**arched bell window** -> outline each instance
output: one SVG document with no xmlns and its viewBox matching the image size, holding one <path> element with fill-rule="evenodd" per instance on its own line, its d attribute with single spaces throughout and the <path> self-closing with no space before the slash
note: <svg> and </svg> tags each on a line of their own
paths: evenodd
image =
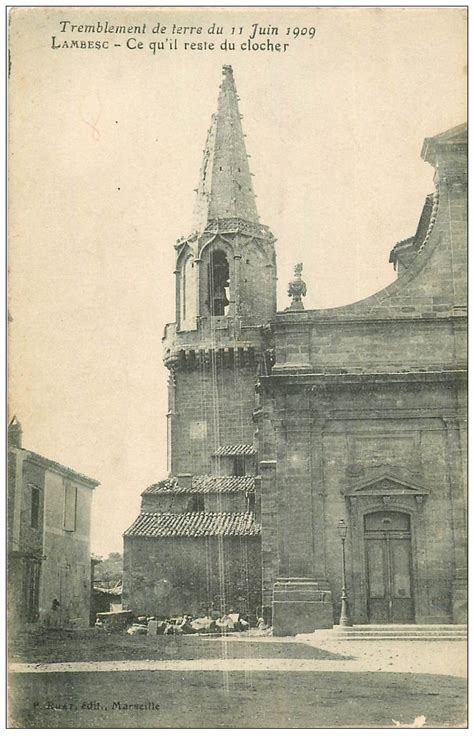
<svg viewBox="0 0 474 741">
<path fill-rule="evenodd" d="M 209 279 L 208 283 L 209 289 L 209 307 L 211 315 L 216 316 L 224 316 L 228 313 L 229 303 L 229 265 L 225 253 L 221 250 L 215 250 L 210 254 L 209 271 Z"/>
<path fill-rule="evenodd" d="M 180 328 L 190 330 L 195 329 L 196 303 L 196 283 L 193 255 L 189 255 L 186 259 L 183 265 L 181 275 L 181 281 L 180 296 L 181 300 L 180 313 Z"/>
</svg>

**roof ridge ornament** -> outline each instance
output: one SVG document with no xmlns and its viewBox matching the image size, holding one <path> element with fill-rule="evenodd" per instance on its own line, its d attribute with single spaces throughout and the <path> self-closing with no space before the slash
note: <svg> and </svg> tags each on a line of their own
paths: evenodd
<svg viewBox="0 0 474 741">
<path fill-rule="evenodd" d="M 304 306 L 302 301 L 302 297 L 306 296 L 307 289 L 306 284 L 301 277 L 303 269 L 303 263 L 301 262 L 295 265 L 294 272 L 294 276 L 293 280 L 289 282 L 288 289 L 288 296 L 292 298 L 291 306 L 286 311 L 304 311 Z"/>
</svg>

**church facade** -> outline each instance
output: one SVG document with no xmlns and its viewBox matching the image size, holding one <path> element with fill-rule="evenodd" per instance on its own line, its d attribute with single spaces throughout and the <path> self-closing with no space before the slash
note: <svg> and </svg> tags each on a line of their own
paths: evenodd
<svg viewBox="0 0 474 741">
<path fill-rule="evenodd" d="M 217 110 L 208 133 L 197 194 L 194 233 L 176 243 L 176 322 L 165 327 L 164 361 L 169 371 L 168 478 L 144 491 L 140 515 L 124 535 L 124 604 L 133 609 L 160 614 L 234 611 L 264 615 L 278 636 L 330 627 L 340 619 L 342 580 L 341 540 L 336 525 L 344 520 L 346 589 L 354 623 L 445 623 L 466 621 L 466 129 L 463 125 L 424 141 L 422 157 L 434 167 L 435 192 L 427 197 L 415 235 L 397 244 L 389 254 L 398 278 L 381 292 L 354 304 L 333 309 L 304 309 L 305 285 L 298 265 L 289 288 L 290 308 L 276 312 L 276 267 L 273 234 L 258 219 L 232 69 L 225 65 Z"/>
</svg>

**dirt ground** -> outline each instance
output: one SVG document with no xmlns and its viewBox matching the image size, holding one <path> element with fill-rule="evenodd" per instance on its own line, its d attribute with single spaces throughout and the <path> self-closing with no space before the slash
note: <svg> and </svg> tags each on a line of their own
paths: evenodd
<svg viewBox="0 0 474 741">
<path fill-rule="evenodd" d="M 11 642 L 9 654 L 11 662 L 48 663 L 77 661 L 166 660 L 222 659 L 259 658 L 321 659 L 336 660 L 345 658 L 346 652 L 334 653 L 318 647 L 306 646 L 292 639 L 272 639 L 257 637 L 242 640 L 238 637 L 229 636 L 228 640 L 223 640 L 219 637 L 202 637 L 198 635 L 184 636 L 157 636 L 118 634 L 108 634 L 102 631 L 92 631 L 79 636 L 71 632 L 48 631 L 34 636 L 22 636 Z"/>
<path fill-rule="evenodd" d="M 452 727 L 465 723 L 465 682 L 459 678 L 424 675 L 380 673 L 374 674 L 318 672 L 299 673 L 245 672 L 219 672 L 142 671 L 131 673 L 120 672 L 93 674 L 83 673 L 20 674 L 12 676 L 10 682 L 10 707 L 11 727 L 22 728 L 238 728 L 393 727 L 398 723 L 411 724 L 417 716 L 425 715 L 427 727 Z M 137 709 L 125 707 L 136 703 Z"/>
<path fill-rule="evenodd" d="M 324 646 L 314 645 L 315 637 L 277 638 L 245 634 L 224 639 L 193 636 L 145 636 L 111 635 L 93 631 L 85 635 L 49 633 L 13 641 L 10 649 L 9 708 L 10 727 L 21 728 L 261 728 L 392 727 L 417 722 L 432 728 L 464 727 L 466 718 L 465 643 L 457 642 L 449 644 L 415 641 L 394 645 L 384 642 L 327 642 Z M 445 662 L 438 661 L 444 653 Z"/>
</svg>

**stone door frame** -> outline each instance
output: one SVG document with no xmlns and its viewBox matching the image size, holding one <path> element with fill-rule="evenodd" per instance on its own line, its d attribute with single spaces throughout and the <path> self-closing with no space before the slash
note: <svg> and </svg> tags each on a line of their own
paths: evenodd
<svg viewBox="0 0 474 741">
<path fill-rule="evenodd" d="M 411 524 L 411 516 L 398 510 L 386 511 L 390 518 L 386 518 L 384 509 L 364 516 L 364 532 L 368 596 L 367 603 L 370 622 L 399 623 L 404 621 L 399 619 L 393 620 L 393 613 L 403 605 L 412 619 L 405 621 L 414 623 L 413 556 L 412 551 Z M 409 586 L 408 594 L 403 596 L 403 603 L 393 604 L 401 597 L 394 592 L 394 587 L 398 572 L 396 565 L 395 550 L 400 550 L 400 544 L 408 558 L 404 575 L 408 576 Z M 384 587 L 383 594 L 371 595 L 371 576 L 369 564 L 369 551 L 373 549 L 373 544 L 378 544 L 378 550 L 382 555 L 380 566 Z M 375 611 L 381 608 L 381 613 L 385 612 L 386 620 L 371 620 L 372 609 Z M 407 527 L 390 527 L 392 517 L 402 517 L 402 523 Z M 368 527 L 368 520 L 368 519 L 375 516 L 378 527 Z M 384 523 L 389 526 L 383 527 Z"/>
<path fill-rule="evenodd" d="M 429 614 L 426 565 L 426 538 L 425 503 L 429 490 L 420 482 L 415 483 L 412 475 L 394 477 L 389 470 L 378 468 L 376 474 L 355 483 L 348 489 L 342 492 L 345 499 L 348 522 L 348 543 L 349 547 L 348 574 L 353 622 L 363 624 L 368 623 L 368 592 L 365 544 L 364 516 L 371 513 L 395 511 L 409 515 L 410 520 L 413 589 L 414 623 L 424 622 L 423 618 Z"/>
</svg>

